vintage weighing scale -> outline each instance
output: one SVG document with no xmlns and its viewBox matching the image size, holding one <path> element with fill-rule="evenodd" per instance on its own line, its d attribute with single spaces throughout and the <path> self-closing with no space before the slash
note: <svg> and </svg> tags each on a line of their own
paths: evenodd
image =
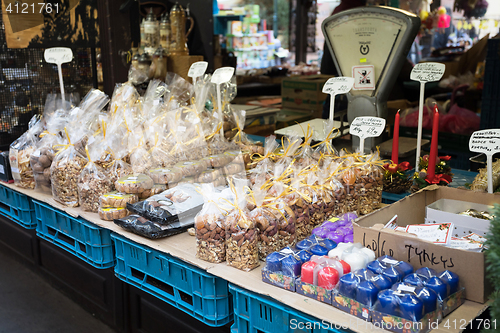
<svg viewBox="0 0 500 333">
<path fill-rule="evenodd" d="M 348 103 L 348 119 L 349 123 L 359 116 L 372 116 L 386 118 L 387 114 L 387 99 L 418 31 L 421 23 L 420 19 L 414 14 L 401 10 L 388 7 L 361 7 L 341 12 L 331 16 L 322 22 L 322 30 L 339 75 L 354 78 L 354 85 L 351 91 L 347 93 Z M 318 125 L 323 123 L 319 120 L 315 119 L 301 124 L 299 128 L 306 128 L 309 123 L 315 132 Z M 302 131 L 294 131 L 299 125 L 294 125 L 295 129 L 289 128 L 281 129 L 279 134 L 285 133 L 290 134 L 302 135 Z M 376 143 L 374 138 L 370 138 L 365 141 L 366 150 L 373 149 Z M 353 137 L 353 151 L 359 147 L 359 138 Z M 316 131 L 321 132 L 320 127 Z"/>
<path fill-rule="evenodd" d="M 359 116 L 371 116 L 387 118 L 387 99 L 394 84 L 421 24 L 420 19 L 414 14 L 401 10 L 388 7 L 361 7 L 336 14 L 324 20 L 322 27 L 326 42 L 330 51 L 339 75 L 353 77 L 355 81 L 353 88 L 347 95 L 348 101 L 348 122 Z M 373 137 L 364 142 L 367 149 L 374 148 L 376 143 Z M 359 146 L 359 138 L 353 138 L 353 150 Z"/>
</svg>

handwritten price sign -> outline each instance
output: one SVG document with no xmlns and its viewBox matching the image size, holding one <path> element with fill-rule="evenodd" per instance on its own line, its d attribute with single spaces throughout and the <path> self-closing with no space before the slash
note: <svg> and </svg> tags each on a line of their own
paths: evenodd
<svg viewBox="0 0 500 333">
<path fill-rule="evenodd" d="M 435 63 L 431 62 L 429 63 L 420 63 L 416 65 L 412 70 L 411 74 L 410 79 L 414 81 L 425 82 L 433 82 L 441 80 L 441 79 L 444 74 L 446 65 L 441 63 Z"/>
<path fill-rule="evenodd" d="M 199 77 L 204 75 L 208 66 L 208 62 L 203 61 L 199 61 L 192 64 L 188 72 L 188 77 L 195 78 Z"/>
<path fill-rule="evenodd" d="M 324 85 L 322 91 L 323 93 L 328 94 L 343 94 L 347 93 L 352 89 L 354 82 L 354 78 L 348 77 L 333 77 L 335 78 L 330 78 Z"/>
<path fill-rule="evenodd" d="M 493 194 L 492 167 L 492 159 L 494 154 L 500 152 L 500 129 L 489 129 L 485 130 L 477 131 L 471 135 L 469 143 L 469 147 L 470 151 L 474 152 L 483 153 L 487 156 L 487 165 L 488 187 L 488 192 Z"/>
<path fill-rule="evenodd" d="M 223 67 L 216 70 L 215 71 L 212 76 L 211 82 L 216 84 L 219 85 L 223 83 L 228 82 L 232 77 L 234 73 L 235 69 L 232 67 Z"/>
<path fill-rule="evenodd" d="M 71 49 L 70 48 L 60 47 L 56 47 L 58 48 L 54 48 L 46 49 L 44 53 L 44 58 L 46 62 L 55 64 L 59 65 L 63 63 L 71 62 L 73 58 L 73 54 Z"/>
<path fill-rule="evenodd" d="M 382 118 L 375 117 L 371 117 L 365 116 L 367 117 L 359 117 L 355 118 L 351 124 L 349 132 L 353 135 L 357 136 L 363 139 L 371 137 L 377 137 L 381 135 L 385 128 L 386 120 Z"/>
</svg>

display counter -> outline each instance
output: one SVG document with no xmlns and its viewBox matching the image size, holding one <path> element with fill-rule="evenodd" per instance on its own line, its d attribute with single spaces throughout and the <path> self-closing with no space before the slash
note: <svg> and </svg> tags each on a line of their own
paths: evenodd
<svg viewBox="0 0 500 333">
<path fill-rule="evenodd" d="M 263 295 L 269 297 L 271 303 L 278 304 L 289 310 L 308 315 L 323 323 L 331 323 L 330 327 L 338 329 L 349 329 L 356 332 L 371 332 L 376 328 L 370 323 L 364 322 L 349 314 L 341 311 L 331 306 L 295 293 L 290 292 L 265 283 L 261 281 L 261 270 L 262 266 L 249 272 L 245 272 L 228 266 L 224 263 L 214 264 L 196 258 L 196 245 L 195 238 L 187 233 L 180 234 L 159 240 L 150 240 L 128 232 L 111 222 L 107 222 L 99 219 L 98 214 L 85 212 L 78 208 L 71 208 L 65 207 L 55 201 L 51 196 L 31 190 L 22 189 L 11 184 L 1 184 L 0 187 L 26 195 L 28 200 L 32 200 L 39 207 L 49 207 L 55 211 L 63 212 L 81 223 L 87 223 L 91 226 L 95 226 L 100 234 L 105 235 L 108 231 L 117 238 L 123 240 L 148 253 L 159 253 L 155 258 L 159 260 L 163 257 L 168 266 L 161 262 L 160 269 L 170 269 L 172 273 L 176 264 L 181 265 L 187 263 L 191 273 L 201 280 L 216 277 L 226 283 L 236 286 L 236 290 L 244 290 L 255 296 L 255 300 L 259 300 Z M 481 304 L 469 301 L 465 301 L 463 305 L 448 316 L 440 324 L 436 331 L 451 332 L 461 332 L 459 323 L 465 319 L 468 322 L 478 316 L 488 307 L 489 303 Z M 231 319 L 215 318 L 210 322 L 196 308 L 196 295 L 200 296 L 202 302 L 206 302 L 206 296 L 202 293 L 194 291 L 191 301 L 194 308 L 190 310 L 195 318 L 201 316 L 201 319 L 212 326 L 223 326 Z M 179 281 L 165 281 L 178 290 L 173 294 L 183 296 L 182 288 L 176 285 L 185 277 L 181 276 Z M 148 283 L 148 276 L 136 272 L 135 278 L 143 282 L 138 284 L 139 287 Z M 63 233 L 71 234 L 76 226 L 61 227 Z M 182 297 L 173 298 L 175 302 L 182 303 Z M 40 209 L 36 210 L 36 219 L 40 219 Z M 115 275 L 120 276 L 119 272 L 119 264 L 115 269 Z M 141 255 L 136 255 L 136 260 L 141 260 Z M 114 255 L 120 255 L 116 247 Z M 216 310 L 215 313 L 221 315 L 220 311 Z M 249 325 L 253 322 L 249 317 Z M 74 254 L 78 255 L 78 248 Z M 88 244 L 93 242 L 89 241 L 84 243 Z M 231 308 L 228 313 L 233 313 Z M 150 264 L 144 261 L 144 265 Z M 455 328 L 453 323 L 457 323 Z"/>
</svg>

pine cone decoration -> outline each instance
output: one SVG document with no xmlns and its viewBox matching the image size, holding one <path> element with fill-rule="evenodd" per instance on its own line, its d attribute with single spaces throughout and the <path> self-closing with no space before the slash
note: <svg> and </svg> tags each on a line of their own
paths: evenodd
<svg viewBox="0 0 500 333">
<path fill-rule="evenodd" d="M 397 177 L 388 178 L 384 178 L 383 191 L 390 193 L 393 193 L 398 194 L 406 191 L 410 188 L 412 184 L 412 180 L 407 178 L 405 179 L 395 176 Z"/>
</svg>

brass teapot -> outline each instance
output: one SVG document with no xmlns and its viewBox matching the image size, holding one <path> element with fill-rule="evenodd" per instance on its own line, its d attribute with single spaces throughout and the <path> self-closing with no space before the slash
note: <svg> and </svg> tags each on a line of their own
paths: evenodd
<svg viewBox="0 0 500 333">
<path fill-rule="evenodd" d="M 194 22 L 193 18 L 189 14 L 189 4 L 185 11 L 182 6 L 177 3 L 172 7 L 169 16 L 170 16 L 171 34 L 171 41 L 169 49 L 169 56 L 185 56 L 189 55 L 189 51 L 187 45 L 187 38 L 191 32 L 194 26 Z M 185 30 L 187 20 L 191 21 L 190 22 L 190 26 L 187 32 Z"/>
</svg>

